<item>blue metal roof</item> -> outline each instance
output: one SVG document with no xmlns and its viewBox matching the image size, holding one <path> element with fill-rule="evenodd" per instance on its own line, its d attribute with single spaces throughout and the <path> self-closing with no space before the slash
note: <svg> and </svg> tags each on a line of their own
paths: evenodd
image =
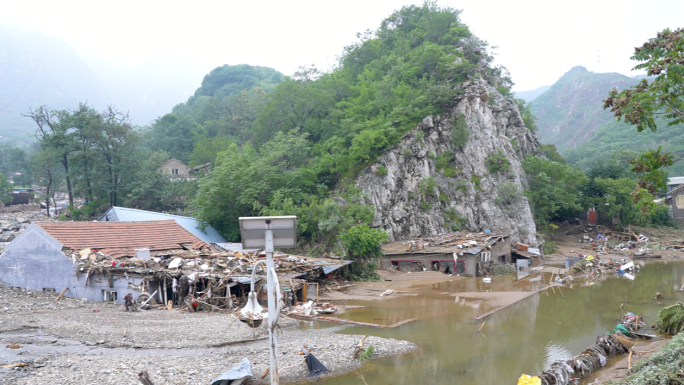
<svg viewBox="0 0 684 385">
<path fill-rule="evenodd" d="M 227 241 L 224 237 L 219 234 L 217 230 L 208 225 L 204 232 L 198 228 L 198 221 L 194 218 L 169 214 L 153 212 L 115 206 L 111 208 L 99 218 L 99 221 L 139 221 L 162 220 L 174 219 L 179 225 L 200 239 L 208 243 L 226 243 Z"/>
</svg>

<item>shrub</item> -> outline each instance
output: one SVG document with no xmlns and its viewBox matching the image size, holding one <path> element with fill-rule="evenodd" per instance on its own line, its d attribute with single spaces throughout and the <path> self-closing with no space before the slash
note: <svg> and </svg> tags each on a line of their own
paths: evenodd
<svg viewBox="0 0 684 385">
<path fill-rule="evenodd" d="M 415 135 L 415 137 L 416 141 L 420 143 L 423 146 L 425 146 L 425 144 L 423 141 L 424 135 L 424 131 L 418 131 Z"/>
<path fill-rule="evenodd" d="M 430 193 L 433 193 L 435 188 L 439 187 L 438 186 L 433 177 L 427 177 L 429 178 L 425 178 L 420 182 L 419 187 L 419 189 L 422 195 L 426 195 Z"/>
<path fill-rule="evenodd" d="M 377 174 L 381 176 L 387 175 L 388 174 L 388 170 L 387 169 L 384 165 L 380 165 L 377 171 Z"/>
<path fill-rule="evenodd" d="M 349 265 L 347 269 L 343 272 L 347 279 L 352 280 L 375 280 L 380 279 L 375 272 L 378 266 L 374 261 L 382 255 L 381 243 L 387 240 L 387 233 L 379 229 L 370 228 L 365 224 L 351 227 L 341 238 L 342 243 L 346 251 L 346 258 L 355 262 Z"/>
<path fill-rule="evenodd" d="M 662 333 L 667 333 L 673 335 L 678 333 L 684 330 L 684 305 L 681 303 L 677 303 L 659 311 L 657 320 L 655 326 L 656 329 Z"/>
<path fill-rule="evenodd" d="M 432 204 L 431 204 L 426 201 L 422 201 L 420 205 L 421 210 L 425 211 L 429 211 L 432 207 Z"/>
<path fill-rule="evenodd" d="M 429 159 L 436 159 L 436 153 L 435 155 L 434 151 L 429 151 L 427 155 Z"/>
<path fill-rule="evenodd" d="M 520 190 L 516 184 L 509 182 L 503 182 L 498 186 L 498 190 L 497 195 L 494 200 L 494 204 L 501 206 L 507 206 L 506 209 L 516 209 L 521 197 L 521 193 Z"/>
<path fill-rule="evenodd" d="M 454 148 L 458 148 L 463 149 L 466 145 L 469 138 L 469 134 L 467 125 L 465 117 L 462 113 L 459 113 L 455 123 L 451 130 L 452 138 L 452 143 L 454 146 Z"/>
<path fill-rule="evenodd" d="M 558 250 L 558 247 L 555 242 L 554 242 L 546 241 L 548 242 L 544 242 L 543 247 L 542 246 L 544 254 L 552 254 Z"/>
<path fill-rule="evenodd" d="M 510 167 L 510 163 L 501 150 L 498 150 L 496 154 L 491 155 L 485 159 L 485 164 L 488 169 L 491 174 L 499 173 L 508 173 L 511 171 Z"/>
<path fill-rule="evenodd" d="M 471 175 L 471 182 L 475 185 L 476 189 L 482 191 L 480 184 L 482 177 L 479 176 L 475 174 Z"/>
<path fill-rule="evenodd" d="M 435 165 L 435 171 L 439 172 L 443 170 L 443 175 L 446 177 L 453 177 L 462 171 L 455 167 L 454 152 L 452 151 L 448 151 L 438 156 Z"/>
<path fill-rule="evenodd" d="M 408 157 L 412 156 L 413 153 L 412 152 L 410 148 L 403 148 L 402 153 L 403 156 Z"/>
</svg>

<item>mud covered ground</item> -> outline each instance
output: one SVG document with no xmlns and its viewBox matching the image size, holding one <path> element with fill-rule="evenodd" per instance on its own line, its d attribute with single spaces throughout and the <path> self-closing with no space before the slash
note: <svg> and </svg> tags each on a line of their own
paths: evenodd
<svg viewBox="0 0 684 385">
<path fill-rule="evenodd" d="M 246 357 L 250 360 L 255 377 L 250 383 L 260 383 L 259 376 L 269 366 L 266 324 L 254 330 L 229 314 L 217 312 L 186 313 L 178 310 L 155 310 L 127 313 L 119 304 L 84 302 L 73 299 L 53 300 L 58 294 L 26 291 L 21 289 L 0 287 L 0 366 L 0 384 L 138 384 L 137 374 L 146 369 L 155 384 L 210 384 L 213 378 L 238 364 Z M 279 362 L 281 369 L 292 365 L 281 373 L 282 382 L 293 382 L 304 378 L 308 372 L 299 351 L 303 344 L 313 350 L 313 354 L 332 371 L 331 375 L 347 372 L 362 365 L 357 361 L 349 362 L 354 350 L 362 336 L 336 334 L 342 327 L 338 326 L 319 329 L 302 328 L 300 322 L 283 316 L 279 322 Z M 375 337 L 368 337 L 365 346 L 373 345 L 376 351 L 371 358 L 387 357 L 410 352 L 417 346 L 409 342 Z"/>
</svg>

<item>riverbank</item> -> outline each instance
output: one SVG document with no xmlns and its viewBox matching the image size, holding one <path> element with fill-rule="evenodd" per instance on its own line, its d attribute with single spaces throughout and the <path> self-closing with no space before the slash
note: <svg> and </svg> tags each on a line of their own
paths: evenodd
<svg viewBox="0 0 684 385">
<path fill-rule="evenodd" d="M 208 384 L 219 374 L 237 365 L 245 357 L 250 360 L 254 377 L 252 384 L 266 382 L 259 379 L 262 372 L 269 366 L 266 323 L 254 330 L 229 314 L 218 312 L 187 313 L 177 310 L 156 310 L 127 313 L 120 304 L 86 302 L 65 298 L 55 302 L 56 293 L 32 292 L 14 288 L 0 287 L 0 346 L 9 346 L 0 351 L 0 383 L 23 384 L 129 384 L 137 382 L 137 374 L 145 369 L 155 384 Z M 317 329 L 299 327 L 307 325 L 283 315 L 279 322 L 279 366 L 284 369 L 281 376 L 281 382 L 294 382 L 304 379 L 308 371 L 299 352 L 305 344 L 331 372 L 328 376 L 338 375 L 358 368 L 363 364 L 357 361 L 350 362 L 355 347 L 363 336 L 337 334 L 344 326 L 329 327 Z M 408 353 L 416 349 L 416 344 L 391 338 L 369 337 L 364 346 L 374 345 L 375 353 L 369 358 L 373 359 Z"/>
</svg>

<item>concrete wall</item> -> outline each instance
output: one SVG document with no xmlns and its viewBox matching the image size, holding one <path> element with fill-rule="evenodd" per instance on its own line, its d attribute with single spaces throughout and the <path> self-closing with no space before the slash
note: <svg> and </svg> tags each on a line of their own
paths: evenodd
<svg viewBox="0 0 684 385">
<path fill-rule="evenodd" d="M 110 289 L 107 277 L 101 276 L 90 276 L 86 282 L 86 271 L 77 276 L 75 267 L 71 259 L 61 253 L 62 245 L 36 224 L 31 224 L 28 228 L 7 245 L 4 252 L 0 257 L 0 282 L 8 286 L 23 288 L 36 291 L 42 291 L 47 288 L 53 289 L 58 293 L 68 287 L 65 296 L 73 298 L 85 298 L 90 301 L 102 301 L 102 290 L 117 290 L 117 302 L 122 302 L 125 295 L 132 292 L 136 296 L 140 292 L 128 289 L 128 283 L 140 284 L 141 278 L 120 278 L 113 281 L 113 287 Z"/>
<path fill-rule="evenodd" d="M 478 254 L 479 255 L 465 254 L 465 252 L 463 256 L 459 256 L 459 260 L 461 259 L 465 259 L 465 270 L 467 274 L 471 274 L 476 277 L 477 271 L 477 264 L 479 263 L 480 259 L 480 255 Z"/>
<path fill-rule="evenodd" d="M 511 254 L 511 246 L 510 237 L 505 237 L 498 241 L 491 246 L 491 257 L 494 262 L 499 262 L 499 256 L 505 255 L 505 263 L 512 263 Z"/>
<path fill-rule="evenodd" d="M 673 218 L 684 218 L 684 189 L 674 193 L 671 197 L 671 202 L 672 214 Z"/>
</svg>

